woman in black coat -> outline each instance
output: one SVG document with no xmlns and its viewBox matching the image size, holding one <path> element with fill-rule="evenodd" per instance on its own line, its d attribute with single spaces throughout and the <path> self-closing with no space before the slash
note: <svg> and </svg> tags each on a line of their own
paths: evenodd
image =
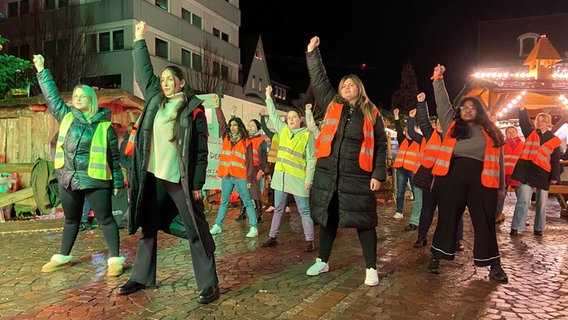
<svg viewBox="0 0 568 320">
<path fill-rule="evenodd" d="M 312 217 L 320 226 L 320 244 L 317 262 L 307 270 L 307 275 L 316 275 L 329 271 L 328 261 L 338 228 L 356 228 L 365 259 L 366 267 L 366 275 L 365 284 L 372 286 L 378 285 L 378 277 L 376 267 L 377 234 L 375 228 L 378 222 L 375 192 L 379 190 L 381 181 L 386 181 L 387 140 L 382 119 L 377 109 L 367 96 L 361 80 L 355 75 L 346 75 L 340 82 L 337 93 L 331 85 L 322 62 L 319 50 L 320 39 L 316 36 L 311 39 L 307 47 L 306 59 L 311 81 L 311 85 L 316 101 L 321 101 L 326 113 L 321 131 L 316 142 L 317 160 L 313 184 L 310 194 L 310 208 Z"/>
<path fill-rule="evenodd" d="M 144 36 L 147 27 L 144 22 L 139 22 L 135 27 L 135 40 L 133 46 L 133 54 L 136 70 L 136 80 L 143 93 L 146 103 L 138 123 L 130 177 L 131 203 L 129 232 L 133 234 L 142 226 L 142 235 L 139 240 L 134 266 L 129 280 L 117 290 L 119 295 L 127 295 L 143 289 L 147 286 L 154 286 L 156 281 L 157 237 L 158 230 L 170 231 L 168 227 L 174 216 L 179 213 L 189 242 L 193 267 L 198 289 L 202 291 L 198 297 L 198 302 L 203 304 L 210 303 L 220 297 L 214 254 L 215 246 L 205 216 L 202 189 L 205 179 L 208 155 L 207 140 L 207 122 L 201 100 L 190 93 L 182 72 L 178 67 L 169 66 L 164 69 L 159 77 L 154 74 Z"/>
</svg>

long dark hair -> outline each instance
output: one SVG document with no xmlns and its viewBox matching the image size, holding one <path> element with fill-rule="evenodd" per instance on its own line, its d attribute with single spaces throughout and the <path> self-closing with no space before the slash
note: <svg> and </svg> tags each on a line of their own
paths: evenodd
<svg viewBox="0 0 568 320">
<path fill-rule="evenodd" d="M 467 139 L 471 137 L 470 127 L 466 121 L 461 118 L 460 106 L 463 106 L 466 101 L 471 101 L 475 107 L 476 111 L 476 116 L 473 123 L 482 127 L 492 139 L 494 147 L 501 147 L 504 143 L 504 136 L 497 126 L 491 121 L 482 102 L 477 97 L 468 96 L 461 99 L 458 104 L 456 109 L 454 118 L 455 122 L 455 126 L 450 134 L 450 137 L 458 139 Z"/>
<path fill-rule="evenodd" d="M 179 79 L 179 81 L 185 80 L 185 83 L 182 88 L 182 91 L 184 95 L 184 98 L 180 106 L 177 111 L 176 117 L 175 117 L 173 129 L 172 136 L 169 141 L 174 142 L 179 139 L 179 134 L 180 118 L 183 110 L 187 108 L 191 99 L 194 95 L 193 91 L 190 87 L 188 82 L 185 78 L 183 71 L 178 67 L 173 65 L 169 65 L 162 70 L 169 70 L 173 75 Z M 161 97 L 159 106 L 163 109 L 169 99 L 161 91 L 160 93 Z"/>
<path fill-rule="evenodd" d="M 242 138 L 247 138 L 248 136 L 248 131 L 241 118 L 237 117 L 232 117 L 228 122 L 225 131 L 225 136 L 229 137 L 230 133 L 230 127 L 232 122 L 236 122 L 238 127 L 238 130 Z"/>
</svg>

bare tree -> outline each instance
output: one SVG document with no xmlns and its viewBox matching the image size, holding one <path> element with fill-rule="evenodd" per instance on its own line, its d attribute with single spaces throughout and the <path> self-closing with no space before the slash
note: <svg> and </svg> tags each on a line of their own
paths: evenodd
<svg viewBox="0 0 568 320">
<path fill-rule="evenodd" d="M 40 6 L 40 1 L 33 1 L 34 7 L 28 15 L 18 17 L 19 21 L 19 37 L 30 43 L 31 54 L 41 53 L 46 58 L 46 67 L 50 69 L 60 91 L 71 91 L 75 85 L 80 84 L 80 79 L 96 71 L 98 64 L 97 54 L 85 54 L 85 36 L 93 31 L 93 17 L 84 6 L 72 5 L 53 10 L 45 11 Z"/>
<path fill-rule="evenodd" d="M 217 92 L 220 85 L 223 89 L 223 92 L 231 92 L 233 85 L 230 81 L 228 74 L 224 74 L 222 68 L 228 64 L 226 58 L 218 54 L 218 52 L 206 38 L 200 48 L 201 64 L 195 60 L 191 63 L 192 67 L 186 67 L 189 81 L 191 87 L 197 94 Z"/>
</svg>

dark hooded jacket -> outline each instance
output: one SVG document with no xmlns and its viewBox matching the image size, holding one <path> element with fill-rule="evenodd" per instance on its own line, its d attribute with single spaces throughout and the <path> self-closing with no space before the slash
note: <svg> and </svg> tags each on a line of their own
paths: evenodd
<svg viewBox="0 0 568 320">
<path fill-rule="evenodd" d="M 135 146 L 132 161 L 132 168 L 129 180 L 131 191 L 131 205 L 129 225 L 129 233 L 134 234 L 141 225 L 143 214 L 162 214 L 161 225 L 157 227 L 166 232 L 185 237 L 184 230 L 173 231 L 172 221 L 180 221 L 176 207 L 171 198 L 162 208 L 162 213 L 145 212 L 145 201 L 143 197 L 153 131 L 154 120 L 163 96 L 159 77 L 154 74 L 145 40 L 134 41 L 133 51 L 136 79 L 146 101 L 140 120 L 135 140 Z M 208 159 L 207 132 L 207 121 L 204 112 L 193 112 L 198 108 L 203 111 L 202 101 L 193 95 L 181 115 L 177 146 L 178 152 L 178 163 L 181 176 L 181 182 L 185 199 L 195 226 L 195 210 L 204 211 L 203 201 L 193 201 L 192 190 L 201 190 L 205 182 Z M 211 236 L 203 236 L 210 231 L 199 229 L 198 233 L 205 250 L 210 254 L 214 253 L 215 245 Z"/>
<path fill-rule="evenodd" d="M 88 122 L 80 110 L 66 105 L 59 95 L 56 85 L 49 71 L 45 69 L 37 74 L 39 84 L 44 95 L 48 107 L 51 113 L 60 124 L 66 114 L 70 112 L 73 114 L 74 118 L 65 138 L 63 147 L 64 153 L 64 167 L 56 170 L 56 175 L 58 183 L 63 187 L 73 190 L 96 189 L 106 188 L 115 189 L 123 188 L 124 183 L 119 161 L 118 140 L 116 133 L 112 127 L 109 127 L 107 137 L 107 161 L 112 172 L 112 180 L 101 180 L 90 177 L 87 172 L 89 163 L 90 151 L 91 144 L 94 133 L 98 125 L 102 121 L 111 121 L 111 110 L 104 108 L 100 108 L 98 112 Z"/>
<path fill-rule="evenodd" d="M 373 172 L 367 172 L 359 167 L 359 156 L 363 138 L 363 126 L 364 116 L 359 106 L 354 106 L 352 113 L 348 103 L 344 101 L 339 124 L 331 145 L 331 152 L 329 156 L 317 159 L 313 183 L 310 193 L 310 207 L 312 218 L 323 226 L 327 226 L 329 214 L 328 208 L 334 196 L 338 197 L 339 227 L 372 228 L 378 225 L 376 195 L 370 188 L 371 177 L 381 181 L 386 181 L 387 140 L 383 122 L 379 112 L 376 117 L 374 127 L 374 141 Z M 319 49 L 315 49 L 311 52 L 306 52 L 307 64 L 311 80 L 310 84 L 316 100 L 320 102 L 324 113 L 337 94 L 330 83 L 322 62 Z"/>
</svg>

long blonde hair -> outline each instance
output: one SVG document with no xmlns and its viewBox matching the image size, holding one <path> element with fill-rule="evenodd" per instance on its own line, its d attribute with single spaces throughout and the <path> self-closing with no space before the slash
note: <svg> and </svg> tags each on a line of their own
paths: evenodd
<svg viewBox="0 0 568 320">
<path fill-rule="evenodd" d="M 340 94 L 341 89 L 347 80 L 351 79 L 358 88 L 358 95 L 354 102 L 350 103 L 351 105 L 360 107 L 364 116 L 368 118 L 374 126 L 376 119 L 373 114 L 373 110 L 376 106 L 374 104 L 369 98 L 366 93 L 364 86 L 361 79 L 357 75 L 353 74 L 348 74 L 342 78 L 338 86 L 338 92 L 333 102 L 344 103 L 345 101 Z"/>
<path fill-rule="evenodd" d="M 86 114 L 88 119 L 89 119 L 95 115 L 99 111 L 98 100 L 95 91 L 90 86 L 86 85 L 78 85 L 74 87 L 73 93 L 78 89 L 82 89 L 84 94 L 86 95 L 89 101 L 89 106 L 88 111 L 84 113 Z"/>
</svg>

